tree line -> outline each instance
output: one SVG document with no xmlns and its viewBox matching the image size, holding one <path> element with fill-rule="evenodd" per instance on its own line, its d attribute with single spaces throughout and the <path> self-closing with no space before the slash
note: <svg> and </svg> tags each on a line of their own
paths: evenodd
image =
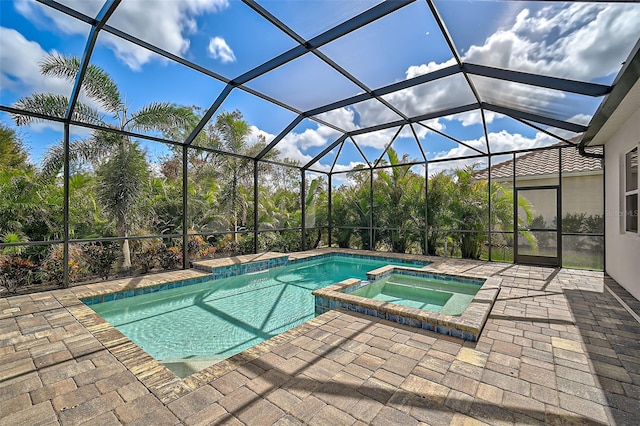
<svg viewBox="0 0 640 426">
<path fill-rule="evenodd" d="M 80 242 L 69 245 L 69 279 L 76 282 L 180 267 L 184 255 L 180 235 L 186 225 L 189 236 L 187 251 L 190 260 L 217 255 L 254 252 L 253 229 L 259 229 L 258 250 L 294 251 L 303 248 L 300 227 L 307 227 L 304 249 L 328 244 L 329 216 L 333 225 L 332 242 L 335 246 L 430 254 L 451 254 L 455 249 L 461 257 L 480 258 L 486 246 L 490 207 L 494 230 L 513 231 L 513 192 L 499 184 L 476 179 L 474 166 L 440 172 L 427 179 L 391 148 L 387 152 L 387 168 L 354 170 L 348 173 L 347 183 L 332 189 L 332 206 L 329 210 L 327 179 L 321 175 L 305 180 L 304 200 L 301 193 L 301 175 L 297 163 L 272 150 L 265 159 L 278 160 L 287 166 L 258 161 L 258 200 L 254 200 L 254 162 L 252 158 L 266 147 L 265 139 L 249 144 L 251 128 L 239 111 L 222 112 L 198 134 L 187 152 L 185 166 L 182 146 L 168 146 L 163 157 L 152 160 L 144 145 L 125 132 L 157 132 L 170 140 L 183 141 L 203 118 L 203 110 L 164 102 L 153 102 L 131 112 L 113 79 L 100 67 L 90 64 L 82 85 L 83 96 L 74 109 L 72 119 L 109 128 L 117 132 L 95 131 L 69 141 L 69 238 Z M 63 255 L 62 244 L 24 245 L 28 242 L 61 241 L 64 236 L 64 199 L 62 171 L 65 161 L 64 143 L 54 141 L 38 164 L 34 164 L 15 129 L 3 124 L 0 128 L 0 240 L 5 244 L 0 250 L 0 284 L 14 291 L 19 285 L 31 283 L 62 284 Z M 18 100 L 14 107 L 48 116 L 64 117 L 69 99 L 50 93 L 36 93 Z M 74 81 L 81 62 L 75 57 L 52 55 L 41 61 L 41 74 Z M 39 116 L 13 115 L 18 127 L 40 121 Z M 183 219 L 183 167 L 187 168 L 187 209 Z M 84 241 L 113 236 L 115 241 Z M 524 201 L 521 207 L 529 214 L 530 210 Z M 451 251 L 442 253 L 443 242 Z"/>
</svg>

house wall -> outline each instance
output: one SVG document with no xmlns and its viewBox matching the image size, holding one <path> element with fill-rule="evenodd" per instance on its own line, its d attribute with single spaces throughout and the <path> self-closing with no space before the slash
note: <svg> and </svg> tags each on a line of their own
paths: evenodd
<svg viewBox="0 0 640 426">
<path fill-rule="evenodd" d="M 606 272 L 636 298 L 640 300 L 640 236 L 627 234 L 624 230 L 623 221 L 624 208 L 622 208 L 623 193 L 622 180 L 622 160 L 625 153 L 640 141 L 640 109 L 633 114 L 605 144 L 605 222 L 606 244 Z"/>
<path fill-rule="evenodd" d="M 602 173 L 594 172 L 587 174 L 563 174 L 562 183 L 562 217 L 568 213 L 584 213 L 588 216 L 603 215 L 604 211 L 603 193 L 604 181 L 603 183 Z M 525 192 L 527 200 L 532 204 L 535 215 L 542 215 L 550 226 L 556 215 L 555 205 L 547 199 L 549 193 L 540 193 L 529 191 Z M 518 178 L 518 186 L 536 186 L 557 185 L 558 181 L 557 177 L 538 179 L 528 179 Z"/>
<path fill-rule="evenodd" d="M 562 204 L 563 216 L 569 213 L 585 213 L 587 216 L 604 215 L 604 200 L 603 196 L 604 184 L 602 173 L 597 174 L 570 176 L 562 179 Z"/>
</svg>

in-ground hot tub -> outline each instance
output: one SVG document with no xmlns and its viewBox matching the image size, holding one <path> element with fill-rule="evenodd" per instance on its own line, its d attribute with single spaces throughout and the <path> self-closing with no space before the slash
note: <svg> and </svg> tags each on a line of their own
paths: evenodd
<svg viewBox="0 0 640 426">
<path fill-rule="evenodd" d="M 498 293 L 501 282 L 499 277 L 482 277 L 463 275 L 450 275 L 403 267 L 385 266 L 367 274 L 367 281 L 351 279 L 314 291 L 316 315 L 332 309 L 340 308 L 373 316 L 406 325 L 433 331 L 476 342 Z"/>
</svg>

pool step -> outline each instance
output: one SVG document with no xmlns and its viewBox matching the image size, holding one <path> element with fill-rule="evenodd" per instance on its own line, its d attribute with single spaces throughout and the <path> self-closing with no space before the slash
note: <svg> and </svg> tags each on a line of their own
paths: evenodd
<svg viewBox="0 0 640 426">
<path fill-rule="evenodd" d="M 480 287 L 473 284 L 461 283 L 453 281 L 442 281 L 435 279 L 424 278 L 394 274 L 394 275 L 388 278 L 386 282 L 394 284 L 420 288 L 425 288 L 436 291 L 452 292 L 456 293 L 472 295 L 476 294 Z"/>
<path fill-rule="evenodd" d="M 428 283 L 429 284 L 412 282 L 411 283 L 388 280 L 386 283 L 410 288 L 421 289 L 439 292 L 450 293 L 452 291 L 446 291 L 446 286 L 436 284 Z"/>
</svg>

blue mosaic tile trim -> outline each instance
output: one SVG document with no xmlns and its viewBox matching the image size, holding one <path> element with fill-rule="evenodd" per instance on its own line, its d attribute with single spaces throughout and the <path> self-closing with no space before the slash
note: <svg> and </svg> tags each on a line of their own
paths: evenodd
<svg viewBox="0 0 640 426">
<path fill-rule="evenodd" d="M 250 273 L 253 273 L 265 270 L 288 265 L 289 261 L 286 256 L 278 258 L 241 264 L 212 268 L 211 271 L 212 276 L 208 278 L 214 280 L 233 277 Z"/>
<path fill-rule="evenodd" d="M 322 259 L 329 257 L 335 257 L 359 259 L 379 261 L 402 264 L 408 266 L 427 266 L 433 262 L 427 261 L 423 261 L 408 259 L 403 259 L 391 257 L 361 254 L 341 253 L 322 253 L 324 254 L 315 255 L 311 257 L 295 259 L 290 261 L 291 264 Z"/>
<path fill-rule="evenodd" d="M 370 281 L 364 281 L 364 280 L 359 283 L 344 289 L 340 292 L 348 294 L 353 292 L 365 286 L 370 284 Z"/>
<path fill-rule="evenodd" d="M 94 304 L 103 303 L 135 296 L 173 289 L 201 283 L 210 280 L 210 276 L 201 277 L 175 282 L 148 287 L 108 294 L 87 298 L 80 299 L 80 301 L 89 306 Z"/>
</svg>

